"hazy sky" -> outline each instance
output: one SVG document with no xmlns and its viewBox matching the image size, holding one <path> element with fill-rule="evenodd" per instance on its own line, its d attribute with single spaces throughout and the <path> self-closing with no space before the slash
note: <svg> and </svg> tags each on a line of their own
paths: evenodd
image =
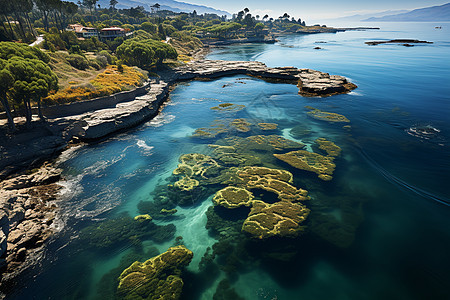
<svg viewBox="0 0 450 300">
<path fill-rule="evenodd" d="M 439 1 L 431 0 L 374 0 L 370 1 L 360 0 L 272 0 L 184 0 L 177 0 L 185 2 L 204 5 L 225 10 L 231 13 L 234 13 L 246 7 L 248 7 L 253 15 L 261 15 L 268 14 L 272 17 L 277 17 L 281 15 L 285 12 L 294 17 L 309 20 L 318 20 L 326 18 L 332 18 L 349 15 L 360 14 L 390 10 L 406 10 L 444 4 L 450 2 L 443 0 Z"/>
</svg>

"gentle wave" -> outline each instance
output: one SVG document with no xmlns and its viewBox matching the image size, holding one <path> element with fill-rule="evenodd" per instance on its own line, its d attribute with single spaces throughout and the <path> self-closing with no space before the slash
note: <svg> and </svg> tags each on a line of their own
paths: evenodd
<svg viewBox="0 0 450 300">
<path fill-rule="evenodd" d="M 446 198 L 440 197 L 422 189 L 415 186 L 411 185 L 405 181 L 389 172 L 380 165 L 363 150 L 362 148 L 358 147 L 363 158 L 377 171 L 386 179 L 390 182 L 397 185 L 402 188 L 406 189 L 424 198 L 426 198 L 447 206 L 450 206 L 450 199 Z"/>
</svg>

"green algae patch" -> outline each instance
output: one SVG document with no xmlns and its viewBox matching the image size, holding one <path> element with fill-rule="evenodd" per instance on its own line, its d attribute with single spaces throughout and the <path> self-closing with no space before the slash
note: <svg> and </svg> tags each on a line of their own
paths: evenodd
<svg viewBox="0 0 450 300">
<path fill-rule="evenodd" d="M 327 112 L 314 108 L 310 106 L 306 106 L 304 107 L 310 110 L 307 114 L 309 116 L 315 119 L 320 120 L 336 123 L 341 122 L 349 123 L 351 121 L 344 116 L 336 113 Z"/>
<path fill-rule="evenodd" d="M 152 217 L 151 216 L 147 214 L 142 214 L 144 215 L 139 215 L 134 217 L 134 220 L 137 221 L 141 222 L 152 221 Z"/>
<path fill-rule="evenodd" d="M 306 207 L 299 203 L 295 203 L 287 201 L 281 201 L 273 204 L 269 204 L 262 201 L 255 201 L 248 217 L 244 222 L 242 230 L 248 233 L 253 237 L 259 239 L 264 239 L 272 237 L 297 237 L 305 228 L 299 225 L 305 221 L 310 211 Z"/>
<path fill-rule="evenodd" d="M 176 169 L 173 172 L 174 175 L 184 175 L 184 177 L 193 178 L 199 178 L 208 179 L 208 176 L 215 174 L 218 168 L 220 168 L 219 164 L 210 156 L 199 153 L 191 153 L 182 155 L 179 159 L 180 163 Z"/>
<path fill-rule="evenodd" d="M 134 299 L 138 300 L 151 299 L 179 299 L 181 294 L 184 283 L 180 275 L 182 268 L 189 265 L 193 257 L 193 252 L 183 246 L 176 246 L 169 249 L 165 252 L 142 263 L 138 261 L 135 262 L 129 267 L 122 272 L 118 279 L 119 283 L 117 290 L 117 294 L 120 299 Z"/>
<path fill-rule="evenodd" d="M 234 128 L 239 132 L 248 132 L 250 131 L 250 127 L 252 124 L 245 119 L 241 118 L 242 119 L 237 119 L 233 120 L 230 124 L 230 126 Z"/>
<path fill-rule="evenodd" d="M 199 186 L 199 181 L 195 179 L 191 178 L 187 176 L 183 176 L 181 179 L 174 183 L 174 187 L 184 191 L 190 191 L 194 189 L 195 187 Z"/>
<path fill-rule="evenodd" d="M 289 140 L 280 136 L 276 135 L 257 135 L 255 136 L 251 136 L 247 138 L 248 143 L 252 146 L 261 145 L 261 146 L 268 145 L 270 146 L 275 150 L 279 151 L 293 149 L 301 149 L 305 147 L 305 145 L 301 143 Z"/>
<path fill-rule="evenodd" d="M 328 181 L 332 179 L 332 175 L 334 171 L 336 166 L 333 162 L 334 157 L 323 156 L 319 154 L 302 150 L 294 151 L 284 154 L 274 154 L 275 157 L 285 162 L 295 168 L 316 173 L 321 180 Z"/>
<path fill-rule="evenodd" d="M 236 152 L 236 148 L 232 146 L 225 146 L 210 144 L 209 147 L 213 149 L 214 155 L 217 160 L 224 166 L 242 166 L 259 165 L 262 161 L 256 156 L 248 154 Z"/>
<path fill-rule="evenodd" d="M 278 124 L 274 123 L 259 123 L 257 124 L 260 129 L 264 131 L 269 131 L 276 130 L 278 128 Z"/>
<path fill-rule="evenodd" d="M 341 148 L 331 141 L 327 140 L 324 138 L 319 138 L 315 140 L 315 142 L 319 147 L 319 149 L 324 151 L 326 152 L 328 156 L 334 157 L 338 157 L 341 153 Z"/>
<path fill-rule="evenodd" d="M 244 109 L 245 107 L 245 105 L 241 105 L 229 103 L 222 103 L 217 106 L 213 107 L 210 108 L 213 110 L 221 112 L 238 112 Z"/>
<path fill-rule="evenodd" d="M 226 208 L 233 209 L 243 206 L 251 207 L 250 213 L 244 221 L 242 227 L 242 231 L 257 239 L 265 239 L 273 237 L 295 237 L 304 231 L 304 227 L 300 225 L 307 217 L 309 213 L 309 209 L 304 206 L 301 201 L 308 200 L 307 191 L 302 189 L 298 189 L 292 185 L 293 177 L 291 173 L 285 170 L 274 169 L 263 167 L 254 167 L 235 168 L 236 176 L 232 176 L 230 181 L 235 185 L 227 187 L 217 192 L 213 199 L 213 203 L 217 206 L 222 206 Z M 275 203 L 269 203 L 265 202 L 265 196 L 256 200 L 251 190 L 258 189 L 267 191 L 276 194 L 279 201 Z"/>
<path fill-rule="evenodd" d="M 175 209 L 166 209 L 164 208 L 160 210 L 160 214 L 168 216 L 172 215 L 176 213 L 177 213 L 177 209 L 173 208 Z"/>
<path fill-rule="evenodd" d="M 230 209 L 239 207 L 244 206 L 250 206 L 254 198 L 253 194 L 247 190 L 243 188 L 234 187 L 230 186 L 218 191 L 215 195 L 213 199 L 213 203 Z"/>
<path fill-rule="evenodd" d="M 192 136 L 195 137 L 203 139 L 209 139 L 214 138 L 220 134 L 228 132 L 228 130 L 226 125 L 223 121 L 219 121 L 217 120 L 212 123 L 210 127 L 205 127 L 199 128 L 195 130 Z"/>
</svg>

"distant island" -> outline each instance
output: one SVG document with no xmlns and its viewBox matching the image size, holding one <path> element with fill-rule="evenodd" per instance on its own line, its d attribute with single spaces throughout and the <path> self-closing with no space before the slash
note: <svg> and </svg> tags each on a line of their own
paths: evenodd
<svg viewBox="0 0 450 300">
<path fill-rule="evenodd" d="M 418 22 L 448 21 L 450 21 L 450 3 L 446 3 L 448 4 L 417 9 L 408 12 L 397 14 L 387 15 L 380 17 L 373 17 L 362 20 L 368 22 L 407 22 L 411 21 Z"/>
</svg>

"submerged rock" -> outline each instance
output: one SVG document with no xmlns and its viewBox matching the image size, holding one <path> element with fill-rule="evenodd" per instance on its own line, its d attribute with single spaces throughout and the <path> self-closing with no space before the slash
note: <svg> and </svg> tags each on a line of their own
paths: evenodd
<svg viewBox="0 0 450 300">
<path fill-rule="evenodd" d="M 300 139 L 307 135 L 311 134 L 312 131 L 311 128 L 303 124 L 299 124 L 291 129 L 289 132 L 289 133 L 292 137 L 296 139 Z"/>
<path fill-rule="evenodd" d="M 213 110 L 215 110 L 221 112 L 237 112 L 243 110 L 245 107 L 245 105 L 241 105 L 229 103 L 222 103 L 217 106 L 213 107 L 210 108 Z"/>
<path fill-rule="evenodd" d="M 119 284 L 117 292 L 120 299 L 175 299 L 179 299 L 184 284 L 182 278 L 180 277 L 181 269 L 189 264 L 193 257 L 193 252 L 183 246 L 176 246 L 169 249 L 165 252 L 142 263 L 137 261 L 123 271 L 119 278 Z"/>
<path fill-rule="evenodd" d="M 417 40 L 409 39 L 393 39 L 395 40 L 381 41 L 371 41 L 365 42 L 365 44 L 370 45 L 389 44 L 400 44 L 412 46 L 408 44 L 433 44 L 433 42 Z"/>
<path fill-rule="evenodd" d="M 278 124 L 274 123 L 259 123 L 257 124 L 261 130 L 265 131 L 276 130 L 278 128 Z"/>
<path fill-rule="evenodd" d="M 252 124 L 245 119 L 241 118 L 242 119 L 236 119 L 231 122 L 230 125 L 235 128 L 238 132 L 248 132 L 250 131 L 250 127 Z"/>
<path fill-rule="evenodd" d="M 88 226 L 80 231 L 79 240 L 83 247 L 104 248 L 117 247 L 122 245 L 125 243 L 131 243 L 136 245 L 140 244 L 142 240 L 150 239 L 156 242 L 161 242 L 173 238 L 175 231 L 175 226 L 172 224 L 162 226 L 152 223 L 150 215 L 142 215 L 137 217 L 137 219 L 124 214 L 120 218 L 111 219 Z"/>
<path fill-rule="evenodd" d="M 136 221 L 143 222 L 148 221 L 152 221 L 152 217 L 150 215 L 146 214 L 142 215 L 139 215 L 134 217 L 135 222 Z"/>
<path fill-rule="evenodd" d="M 315 143 L 319 145 L 319 149 L 324 151 L 326 152 L 328 156 L 335 157 L 339 156 L 341 152 L 341 148 L 332 142 L 323 138 L 319 138 L 315 140 Z"/>
<path fill-rule="evenodd" d="M 308 106 L 304 107 L 308 109 L 311 111 L 307 112 L 308 116 L 309 116 L 315 119 L 320 120 L 331 122 L 343 122 L 348 123 L 351 121 L 344 116 L 336 113 L 333 113 L 327 112 Z"/>
<path fill-rule="evenodd" d="M 294 151 L 284 154 L 274 154 L 275 157 L 298 169 L 309 171 L 316 173 L 320 179 L 327 181 L 332 179 L 332 175 L 336 166 L 333 162 L 333 157 L 323 156 L 319 154 L 303 150 L 297 150 L 299 151 Z"/>
</svg>

